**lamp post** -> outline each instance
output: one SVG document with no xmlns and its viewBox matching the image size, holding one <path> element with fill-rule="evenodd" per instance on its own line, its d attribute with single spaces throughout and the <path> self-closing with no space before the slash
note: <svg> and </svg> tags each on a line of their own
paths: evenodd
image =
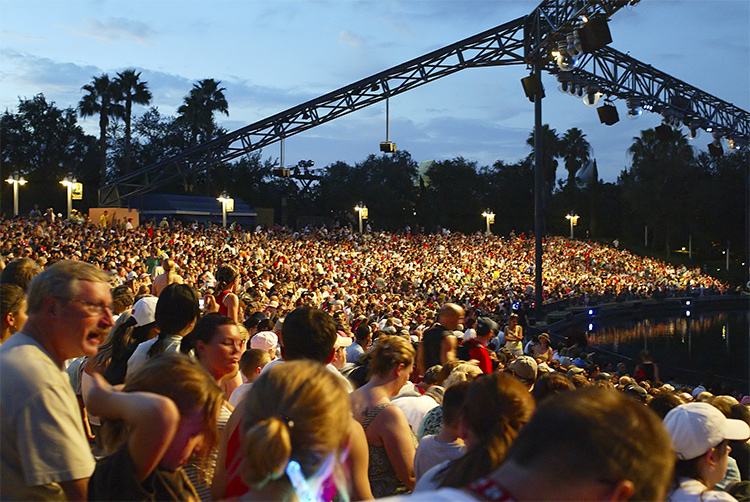
<svg viewBox="0 0 750 502">
<path fill-rule="evenodd" d="M 495 214 L 488 209 L 486 211 L 482 213 L 482 215 L 486 220 L 486 232 L 488 235 L 491 234 L 490 225 L 494 223 L 495 219 Z"/>
<path fill-rule="evenodd" d="M 16 173 L 5 180 L 9 183 L 13 185 L 14 214 L 14 216 L 18 216 L 19 212 L 18 191 L 18 186 L 26 184 L 28 182 L 21 176 L 20 178 Z"/>
<path fill-rule="evenodd" d="M 234 200 L 225 193 L 227 192 L 223 192 L 217 199 L 222 205 L 222 215 L 223 227 L 226 228 L 227 224 L 226 217 L 226 213 L 233 211 Z"/>
<path fill-rule="evenodd" d="M 67 193 L 67 217 L 69 221 L 72 213 L 72 192 L 74 184 L 78 182 L 74 178 L 70 176 L 66 176 L 63 180 L 60 181 L 60 184 L 66 187 Z"/>
<path fill-rule="evenodd" d="M 574 239 L 574 229 L 573 227 L 578 224 L 577 223 L 579 216 L 571 212 L 570 214 L 566 215 L 566 220 L 567 218 L 570 222 L 570 239 Z"/>
<path fill-rule="evenodd" d="M 354 209 L 358 213 L 359 233 L 362 234 L 363 232 L 362 220 L 368 218 L 368 208 L 360 202 Z"/>
</svg>

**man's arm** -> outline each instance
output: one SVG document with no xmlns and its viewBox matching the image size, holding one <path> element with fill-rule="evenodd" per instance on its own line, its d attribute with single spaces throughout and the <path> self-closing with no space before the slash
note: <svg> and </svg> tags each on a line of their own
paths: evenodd
<svg viewBox="0 0 750 502">
<path fill-rule="evenodd" d="M 457 339 L 455 335 L 451 335 L 443 338 L 441 342 L 441 353 L 440 358 L 443 365 L 450 361 L 455 360 L 456 358 Z"/>
<path fill-rule="evenodd" d="M 69 481 L 59 482 L 60 487 L 62 488 L 68 501 L 85 501 L 87 498 L 87 493 L 89 478 L 78 479 Z"/>
</svg>

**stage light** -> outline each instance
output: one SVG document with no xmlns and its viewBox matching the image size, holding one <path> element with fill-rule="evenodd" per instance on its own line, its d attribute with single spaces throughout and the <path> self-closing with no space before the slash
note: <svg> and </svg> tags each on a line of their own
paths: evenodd
<svg viewBox="0 0 750 502">
<path fill-rule="evenodd" d="M 589 87 L 586 91 L 586 95 L 583 97 L 583 101 L 586 106 L 593 107 L 597 105 L 600 99 L 603 94 L 599 92 L 593 87 Z"/>
<path fill-rule="evenodd" d="M 567 45 L 566 41 L 560 41 L 558 44 L 558 50 L 554 52 L 556 52 L 556 62 L 560 70 L 565 71 L 570 71 L 574 69 L 577 63 L 577 59 L 569 54 L 567 51 Z"/>
</svg>

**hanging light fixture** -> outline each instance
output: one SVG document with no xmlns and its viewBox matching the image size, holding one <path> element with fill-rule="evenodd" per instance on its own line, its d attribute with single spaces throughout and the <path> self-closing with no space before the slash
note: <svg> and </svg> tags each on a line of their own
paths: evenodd
<svg viewBox="0 0 750 502">
<path fill-rule="evenodd" d="M 583 99 L 584 104 L 589 107 L 593 107 L 597 105 L 600 99 L 603 94 L 594 86 L 588 86 L 586 89 L 586 93 Z"/>
</svg>

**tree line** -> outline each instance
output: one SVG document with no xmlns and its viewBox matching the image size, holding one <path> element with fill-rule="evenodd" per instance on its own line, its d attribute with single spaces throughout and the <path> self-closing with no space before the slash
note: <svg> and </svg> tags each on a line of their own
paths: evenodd
<svg viewBox="0 0 750 502">
<path fill-rule="evenodd" d="M 682 130 L 672 129 L 669 137 L 658 139 L 653 129 L 642 130 L 629 149 L 631 163 L 612 184 L 599 181 L 587 136 L 575 127 L 561 134 L 544 124 L 543 133 L 544 204 L 545 232 L 566 235 L 570 226 L 564 216 L 572 211 L 580 216 L 576 236 L 635 243 L 670 252 L 692 243 L 693 251 L 712 257 L 729 247 L 735 257 L 745 257 L 749 159 L 747 151 L 729 151 L 719 158 L 692 148 Z M 255 207 L 273 207 L 286 224 L 317 217 L 321 221 L 356 224 L 353 207 L 360 202 L 368 206 L 372 228 L 435 231 L 438 227 L 469 233 L 486 228 L 482 212 L 488 209 L 496 214 L 493 233 L 532 233 L 534 226 L 534 131 L 527 140 L 531 154 L 513 164 L 500 160 L 487 167 L 461 157 L 435 161 L 420 167 L 407 151 L 371 156 L 352 165 L 340 161 L 315 171 L 322 178 L 310 185 L 272 175 L 277 162 L 257 151 L 231 163 L 213 167 L 162 191 L 170 193 L 216 196 L 222 188 L 231 188 L 232 195 Z M 83 95 L 76 107 L 59 108 L 40 93 L 30 98 L 20 98 L 16 111 L 6 110 L 0 117 L 0 144 L 3 178 L 14 173 L 23 174 L 31 185 L 37 185 L 38 200 L 53 200 L 60 191 L 56 181 L 72 173 L 90 189 L 85 190 L 87 206 L 96 206 L 96 189 L 105 183 L 227 133 L 215 121 L 216 113 L 228 114 L 228 103 L 221 82 L 211 79 L 199 80 L 187 93 L 175 116 L 162 115 L 155 106 L 136 117 L 133 105 L 149 106 L 153 96 L 138 71 L 127 69 L 112 78 L 104 73 L 82 87 Z M 99 138 L 86 135 L 77 121 L 78 117 L 99 117 Z M 3 190 L 3 210 L 12 207 L 7 185 Z M 583 181 L 575 177 L 586 165 L 593 174 Z M 566 174 L 558 180 L 560 163 Z"/>
</svg>

